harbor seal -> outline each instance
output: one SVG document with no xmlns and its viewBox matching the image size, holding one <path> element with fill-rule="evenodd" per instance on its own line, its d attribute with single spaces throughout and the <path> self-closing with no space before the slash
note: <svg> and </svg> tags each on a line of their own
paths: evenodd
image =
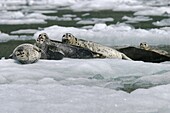
<svg viewBox="0 0 170 113">
<path fill-rule="evenodd" d="M 166 55 L 164 55 L 151 51 L 147 51 L 149 50 L 142 49 L 138 47 L 128 46 L 130 47 L 125 47 L 117 49 L 119 51 L 129 56 L 132 60 L 137 61 L 142 61 L 147 62 L 158 63 L 168 61 L 170 61 L 170 56 Z"/>
<path fill-rule="evenodd" d="M 48 35 L 45 33 L 40 33 L 36 41 L 36 45 L 44 51 L 45 51 L 45 52 L 49 58 L 53 57 L 57 57 L 58 56 L 53 54 L 56 54 L 58 52 L 62 53 L 64 57 L 71 58 L 77 58 L 82 59 L 95 58 L 100 57 L 100 54 L 98 54 L 87 49 L 80 47 L 73 46 L 69 44 L 63 44 L 62 42 L 49 39 Z M 49 53 L 50 51 L 50 55 Z"/>
<path fill-rule="evenodd" d="M 67 34 L 64 34 L 62 38 L 62 42 L 66 44 L 69 44 L 81 47 L 86 48 L 96 53 L 97 53 L 101 54 L 102 58 L 116 58 L 121 59 L 132 60 L 129 57 L 122 53 L 112 48 L 102 45 L 101 44 L 90 41 L 82 40 L 84 39 L 79 39 L 74 36 L 70 33 L 65 33 Z"/>
<path fill-rule="evenodd" d="M 9 57 L 9 58 L 13 58 L 14 59 L 22 64 L 29 64 L 37 62 L 41 57 L 41 50 L 37 47 L 31 44 L 22 44 L 18 46 L 13 50 L 13 52 Z"/>
<path fill-rule="evenodd" d="M 150 47 L 149 46 L 146 42 L 142 42 L 141 44 L 140 42 L 140 48 L 146 50 L 151 51 L 164 55 L 168 55 L 169 53 L 167 51 L 158 49 L 154 49 Z"/>
</svg>

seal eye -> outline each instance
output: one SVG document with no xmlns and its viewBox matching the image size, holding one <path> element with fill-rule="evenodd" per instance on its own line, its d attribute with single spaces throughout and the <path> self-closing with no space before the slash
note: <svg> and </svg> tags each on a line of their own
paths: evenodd
<svg viewBox="0 0 170 113">
<path fill-rule="evenodd" d="M 71 37 L 70 33 L 69 36 L 70 37 Z"/>
<path fill-rule="evenodd" d="M 44 34 L 45 37 L 48 37 L 46 36 L 48 35 Z"/>
<path fill-rule="evenodd" d="M 63 35 L 64 38 L 66 35 Z"/>
<path fill-rule="evenodd" d="M 142 43 L 140 43 L 140 46 L 142 46 Z"/>
</svg>

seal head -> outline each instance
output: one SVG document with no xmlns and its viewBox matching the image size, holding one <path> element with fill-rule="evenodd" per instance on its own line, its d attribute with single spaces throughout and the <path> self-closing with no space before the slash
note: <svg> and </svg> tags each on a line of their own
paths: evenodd
<svg viewBox="0 0 170 113">
<path fill-rule="evenodd" d="M 18 46 L 14 49 L 14 50 L 12 54 L 11 54 L 9 58 L 13 58 L 14 59 L 22 64 L 29 64 L 37 62 L 40 58 L 41 56 L 41 50 L 37 47 L 31 44 L 22 44 Z"/>
</svg>

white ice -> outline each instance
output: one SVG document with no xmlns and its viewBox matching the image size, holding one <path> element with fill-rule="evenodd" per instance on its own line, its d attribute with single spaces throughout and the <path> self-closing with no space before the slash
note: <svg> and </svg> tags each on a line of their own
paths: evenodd
<svg viewBox="0 0 170 113">
<path fill-rule="evenodd" d="M 159 0 L 64 0 L 60 1 L 56 0 L 11 0 L 1 0 L 0 2 L 1 10 L 16 10 L 21 8 L 28 9 L 32 8 L 35 12 L 38 9 L 44 9 L 48 10 L 50 9 L 51 11 L 55 9 L 59 9 L 63 6 L 67 8 L 65 9 L 70 9 L 76 11 L 92 11 L 105 10 L 124 11 L 135 11 L 137 15 L 161 15 L 165 13 L 165 12 L 168 13 L 170 12 L 168 5 L 170 2 L 169 0 L 165 0 L 160 2 Z M 28 5 L 24 7 L 19 5 L 23 4 L 21 5 Z M 44 6 L 45 5 L 47 6 Z"/>
<path fill-rule="evenodd" d="M 122 20 L 127 20 L 126 23 L 136 23 L 144 21 L 149 21 L 153 19 L 145 16 L 140 16 L 132 17 L 124 16 L 123 15 Z"/>
<path fill-rule="evenodd" d="M 23 30 L 12 31 L 11 34 L 33 34 L 37 32 L 39 30 L 35 29 L 21 29 Z"/>
<path fill-rule="evenodd" d="M 0 24 L 5 25 L 3 24 L 9 25 L 13 25 L 26 24 L 43 24 L 48 23 L 42 19 L 23 19 L 11 20 L 1 19 L 0 22 Z"/>
<path fill-rule="evenodd" d="M 10 35 L 9 35 L 5 33 L 0 32 L 0 42 L 5 42 L 11 40 L 20 38 L 18 36 Z"/>
<path fill-rule="evenodd" d="M 89 40 L 104 44 L 105 45 L 111 46 L 115 46 L 120 45 L 118 46 L 125 45 L 133 45 L 137 46 L 142 42 L 147 42 L 151 45 L 159 45 L 161 44 L 168 45 L 170 44 L 170 40 L 169 35 L 170 31 L 166 29 L 167 30 L 161 29 L 152 29 L 148 30 L 142 29 L 136 29 L 131 26 L 127 24 L 123 24 L 119 23 L 114 25 L 98 24 L 95 24 L 92 28 L 87 30 L 87 29 L 71 27 L 63 27 L 55 25 L 44 29 L 44 30 L 36 32 L 34 36 L 35 40 L 39 34 L 43 32 L 46 32 L 49 36 L 51 39 L 60 40 L 61 40 L 63 34 L 68 32 L 73 34 L 74 35 L 78 38 Z"/>
<path fill-rule="evenodd" d="M 97 113 L 104 113 L 102 112 L 111 113 L 156 113 L 166 113 L 170 112 L 170 102 L 169 98 L 170 88 L 170 79 L 168 76 L 170 73 L 170 62 L 159 64 L 147 63 L 141 62 L 129 61 L 113 59 L 93 59 L 89 60 L 71 59 L 65 59 L 57 61 L 44 60 L 40 60 L 36 63 L 33 64 L 23 65 L 17 63 L 13 60 L 0 60 L 0 98 L 1 102 L 0 107 L 0 112 L 7 113 L 13 112 L 18 113 L 36 113 L 48 113 L 46 112 L 55 113 Z M 114 90 L 120 87 L 125 87 L 127 83 L 133 87 L 140 88 L 130 93 Z M 148 81 L 152 84 L 149 89 L 141 89 L 142 85 Z M 157 82 L 159 84 L 154 84 Z"/>
<path fill-rule="evenodd" d="M 136 15 L 143 15 L 147 16 L 145 15 L 159 16 L 164 16 L 165 15 L 166 16 L 170 14 L 170 7 L 169 6 L 165 7 L 161 7 L 157 8 L 159 7 L 154 7 L 143 10 L 140 10 L 133 14 Z"/>
<path fill-rule="evenodd" d="M 170 26 L 170 19 L 163 19 L 163 20 L 155 22 L 153 22 L 154 25 L 159 26 Z"/>
<path fill-rule="evenodd" d="M 39 30 L 35 33 L 33 38 L 36 39 L 39 34 L 43 32 L 46 32 L 52 40 L 53 39 L 61 41 L 62 35 L 68 32 L 71 33 L 77 37 L 82 39 L 94 41 L 105 45 L 112 46 L 122 46 L 127 45 L 127 46 L 131 45 L 133 46 L 137 46 L 142 42 L 147 42 L 151 45 L 169 45 L 170 43 L 169 32 L 170 34 L 170 29 L 166 28 L 156 29 L 147 29 L 149 30 L 143 29 L 136 29 L 133 27 L 127 24 L 121 23 L 119 23 L 111 25 L 107 25 L 103 23 L 98 23 L 100 24 L 96 24 L 93 26 L 87 26 L 82 28 L 70 27 L 66 27 L 58 26 L 56 25 L 45 28 L 41 30 Z M 2 35 L 2 32 L 0 35 L 0 42 L 5 41 L 7 41 L 13 39 L 21 39 L 17 36 L 15 36 L 13 37 L 7 34 L 6 33 L 7 36 Z M 14 31 L 10 33 L 21 33 L 25 31 L 23 30 L 19 30 L 21 31 Z M 26 31 L 34 32 L 37 30 L 33 31 L 27 30 Z M 26 36 L 25 39 L 28 39 Z"/>
<path fill-rule="evenodd" d="M 170 40 L 168 35 L 170 31 L 166 29 L 167 30 L 161 29 L 151 29 L 147 30 L 143 29 L 135 29 L 131 26 L 120 23 L 113 25 L 109 25 L 101 24 L 99 23 L 104 23 L 108 21 L 110 22 L 115 20 L 109 17 L 103 19 L 99 18 L 96 18 L 92 20 L 83 20 L 76 15 L 66 14 L 61 17 L 55 16 L 47 16 L 41 13 L 57 12 L 62 6 L 63 8 L 78 11 L 88 10 L 93 11 L 99 11 L 105 9 L 116 11 L 134 11 L 136 16 L 133 18 L 125 16 L 122 18 L 128 20 L 128 22 L 145 21 L 151 20 L 151 18 L 142 15 L 148 15 L 169 16 L 170 12 L 170 9 L 168 5 L 170 1 L 166 0 L 160 2 L 159 0 L 149 0 L 151 1 L 145 0 L 107 0 L 64 0 L 60 1 L 56 0 L 12 0 L 14 1 L 8 0 L 1 0 L 0 3 L 0 18 L 0 24 L 11 24 L 9 25 L 18 24 L 47 24 L 46 20 L 67 21 L 78 21 L 77 24 L 85 24 L 82 29 L 72 27 L 52 26 L 42 31 L 36 33 L 35 37 L 36 39 L 37 34 L 41 32 L 45 32 L 49 31 L 48 33 L 50 37 L 54 39 L 61 40 L 61 36 L 66 32 L 70 32 L 80 38 L 86 39 L 99 42 L 109 46 L 122 45 L 137 45 L 141 42 L 147 42 L 152 45 L 166 44 L 167 45 L 169 44 Z M 152 23 L 158 26 L 169 25 L 168 19 Z M 4 37 L 1 36 L 0 37 L 0 42 L 4 41 Z M 97 24 L 93 26 L 86 26 L 87 24 Z M 12 39 L 5 37 L 5 38 L 6 41 Z M 85 13 L 84 17 L 90 14 L 89 13 Z"/>
<path fill-rule="evenodd" d="M 48 23 L 44 20 L 55 20 L 59 17 L 55 16 L 56 17 L 52 16 L 46 16 L 40 13 L 31 13 L 29 14 L 18 11 L 3 11 L 1 12 L 0 13 L 0 24 L 10 24 L 8 25 L 15 24 L 43 24 Z"/>
<path fill-rule="evenodd" d="M 109 22 L 113 22 L 115 20 L 112 18 L 91 18 L 87 20 L 81 20 L 76 23 L 79 24 L 86 24 L 84 25 L 89 24 L 93 24 L 102 23 Z"/>
</svg>

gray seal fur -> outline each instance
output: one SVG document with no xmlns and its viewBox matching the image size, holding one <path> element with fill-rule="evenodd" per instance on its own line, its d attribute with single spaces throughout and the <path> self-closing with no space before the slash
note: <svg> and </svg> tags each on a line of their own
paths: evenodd
<svg viewBox="0 0 170 113">
<path fill-rule="evenodd" d="M 85 40 L 81 39 L 79 39 L 74 36 L 70 33 L 67 33 L 63 35 L 62 40 L 63 43 L 69 44 L 81 47 L 86 48 L 94 52 L 101 54 L 102 58 L 116 58 L 120 59 L 131 60 L 129 57 L 122 53 L 112 48 L 102 45 L 101 44 L 90 41 Z"/>
<path fill-rule="evenodd" d="M 36 45 L 40 48 L 47 54 L 47 58 L 49 58 L 50 60 L 51 57 L 56 58 L 58 57 L 58 53 L 62 54 L 64 56 L 62 57 L 72 58 L 87 59 L 92 58 L 96 58 L 100 57 L 100 54 L 95 53 L 91 51 L 88 49 L 87 49 L 80 47 L 73 46 L 69 44 L 63 44 L 63 43 L 59 41 L 51 40 L 46 33 L 40 33 L 36 41 Z"/>
</svg>

